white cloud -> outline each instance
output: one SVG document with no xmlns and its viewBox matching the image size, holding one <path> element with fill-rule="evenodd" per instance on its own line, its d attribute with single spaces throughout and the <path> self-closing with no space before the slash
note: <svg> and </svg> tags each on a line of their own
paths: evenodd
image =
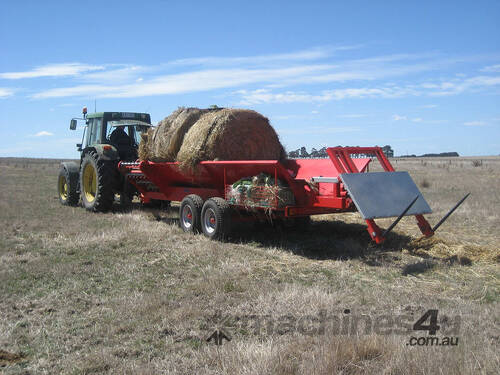
<svg viewBox="0 0 500 375">
<path fill-rule="evenodd" d="M 132 65 L 125 65 L 115 64 L 113 65 L 108 65 L 106 70 L 98 71 L 87 73 L 81 76 L 81 80 L 89 82 L 93 82 L 103 84 L 117 84 L 143 80 L 139 76 L 143 73 L 157 68 Z"/>
<path fill-rule="evenodd" d="M 8 88 L 4 88 L 0 87 L 0 99 L 5 98 L 6 98 L 13 95 L 14 94 L 14 90 Z"/>
<path fill-rule="evenodd" d="M 322 47 L 290 53 L 239 57 L 204 57 L 178 60 L 168 63 L 151 66 L 140 66 L 121 64 L 95 66 L 80 64 L 63 64 L 40 67 L 30 72 L 2 73 L 12 78 L 51 75 L 77 75 L 80 83 L 52 88 L 33 94 L 33 98 L 73 97 L 77 96 L 99 98 L 126 98 L 198 92 L 228 88 L 244 88 L 254 84 L 263 84 L 267 91 L 252 91 L 242 94 L 241 104 L 250 104 L 274 102 L 280 103 L 303 102 L 321 102 L 354 98 L 392 98 L 412 96 L 435 96 L 456 95 L 466 91 L 475 92 L 500 85 L 500 78 L 486 75 L 467 78 L 456 77 L 446 80 L 430 80 L 420 83 L 402 85 L 392 82 L 383 82 L 386 78 L 412 75 L 425 71 L 440 69 L 467 59 L 445 58 L 436 54 L 403 54 L 380 56 L 354 60 L 336 59 L 333 64 L 332 58 L 322 61 L 327 63 L 307 63 L 330 57 L 337 50 L 359 48 L 359 46 L 344 46 L 342 47 Z M 293 91 L 277 92 L 268 90 L 285 87 L 318 85 L 331 85 L 318 92 Z M 359 87 L 344 87 L 339 84 L 352 81 L 361 81 L 372 82 Z M 165 70 L 172 69 L 172 65 L 185 68 L 184 72 L 172 74 L 165 74 Z M 218 68 L 203 68 L 192 70 L 195 65 L 213 66 Z M 425 108 L 432 108 L 431 104 Z"/>
<path fill-rule="evenodd" d="M 470 121 L 463 124 L 466 126 L 470 126 L 475 127 L 484 126 L 487 124 L 483 121 Z"/>
<path fill-rule="evenodd" d="M 265 89 L 261 89 L 248 92 L 249 91 L 242 90 L 238 93 L 243 97 L 239 104 L 246 105 L 251 105 L 265 103 L 282 103 L 305 102 L 324 102 L 336 100 L 350 99 L 371 98 L 383 97 L 387 98 L 392 97 L 398 97 L 404 95 L 404 91 L 400 88 L 391 88 L 387 87 L 379 88 L 368 88 L 350 88 L 330 90 L 325 90 L 318 94 L 312 94 L 301 92 L 288 91 L 280 93 L 274 93 Z"/>
<path fill-rule="evenodd" d="M 99 70 L 103 70 L 104 66 L 89 65 L 85 64 L 75 63 L 64 63 L 62 64 L 51 64 L 38 67 L 34 68 L 33 70 L 21 72 L 12 72 L 0 73 L 0 78 L 5 79 L 22 79 L 27 78 L 50 77 L 75 76 L 85 72 Z"/>
<path fill-rule="evenodd" d="M 500 85 L 500 76 L 477 76 L 465 79 L 456 79 L 448 81 L 444 81 L 437 84 L 424 84 L 420 86 L 424 88 L 435 89 L 435 91 L 428 91 L 427 94 L 431 96 L 447 96 L 460 94 L 467 91 L 476 92 L 492 86 Z"/>
<path fill-rule="evenodd" d="M 322 71 L 329 67 L 322 65 L 306 65 L 281 69 L 235 69 L 203 70 L 191 72 L 160 76 L 156 78 L 130 84 L 118 85 L 109 85 L 91 84 L 51 89 L 34 94 L 33 98 L 46 98 L 76 96 L 111 97 L 136 97 L 196 92 L 240 86 L 254 83 L 275 81 L 290 77 Z"/>
<path fill-rule="evenodd" d="M 407 120 L 407 117 L 405 116 L 401 116 L 397 114 L 394 114 L 392 117 L 393 120 L 396 121 L 402 121 Z"/>
<path fill-rule="evenodd" d="M 53 136 L 54 134 L 50 132 L 46 131 L 41 131 L 33 135 L 36 137 Z"/>
<path fill-rule="evenodd" d="M 424 120 L 421 118 L 414 118 L 410 121 L 415 122 L 421 122 Z"/>
<path fill-rule="evenodd" d="M 388 85 L 376 87 L 368 87 L 348 88 L 329 90 L 325 90 L 317 94 L 288 91 L 280 93 L 273 92 L 267 89 L 263 89 L 251 91 L 241 90 L 238 92 L 242 97 L 240 104 L 280 103 L 303 102 L 322 102 L 354 98 L 393 98 L 413 96 L 436 96 L 457 95 L 467 91 L 476 92 L 492 87 L 500 85 L 500 77 L 477 76 L 462 80 L 456 79 L 453 81 L 448 81 L 436 83 L 426 83 L 415 85 L 398 86 L 396 85 Z M 433 108 L 437 105 L 427 105 L 426 108 Z M 420 122 L 417 117 L 416 122 Z"/>
<path fill-rule="evenodd" d="M 481 69 L 482 72 L 500 72 L 500 64 L 496 64 L 496 65 L 487 66 Z"/>
<path fill-rule="evenodd" d="M 175 60 L 169 63 L 169 65 L 183 65 L 181 66 L 196 65 L 229 66 L 242 65 L 256 65 L 267 64 L 317 60 L 329 57 L 336 52 L 339 51 L 358 49 L 362 47 L 362 45 L 344 45 L 346 46 L 328 47 L 317 47 L 309 49 L 288 53 L 251 56 L 237 57 L 218 57 L 214 56 L 189 58 Z"/>
</svg>

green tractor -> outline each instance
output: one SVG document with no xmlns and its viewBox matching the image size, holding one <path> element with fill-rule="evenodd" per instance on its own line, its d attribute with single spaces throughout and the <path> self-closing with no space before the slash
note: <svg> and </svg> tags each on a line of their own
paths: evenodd
<svg viewBox="0 0 500 375">
<path fill-rule="evenodd" d="M 81 153 L 79 166 L 76 162 L 65 162 L 61 163 L 58 179 L 58 193 L 60 202 L 64 205 L 77 205 L 80 201 L 87 210 L 97 212 L 103 212 L 110 209 L 115 199 L 115 194 L 119 194 L 121 203 L 129 203 L 135 191 L 119 172 L 117 166 L 120 161 L 134 161 L 138 158 L 137 152 L 142 133 L 146 132 L 151 126 L 150 115 L 145 113 L 105 112 L 87 114 L 87 109 L 83 108 L 83 118 L 73 118 L 70 123 L 70 130 L 76 130 L 78 120 L 85 121 L 82 143 L 76 145 Z"/>
</svg>

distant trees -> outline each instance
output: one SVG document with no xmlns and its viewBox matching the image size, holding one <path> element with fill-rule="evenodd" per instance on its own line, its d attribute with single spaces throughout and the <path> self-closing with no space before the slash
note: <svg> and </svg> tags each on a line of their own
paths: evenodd
<svg viewBox="0 0 500 375">
<path fill-rule="evenodd" d="M 403 155 L 397 157 L 400 157 L 404 158 L 415 157 L 459 157 L 459 153 L 455 152 L 444 152 L 442 153 L 431 153 L 420 155 L 410 154 L 412 155 Z"/>
<path fill-rule="evenodd" d="M 382 147 L 382 149 L 386 157 L 390 158 L 394 157 L 394 151 L 390 145 L 386 145 Z"/>
<path fill-rule="evenodd" d="M 327 158 L 328 156 L 326 151 L 326 147 L 322 147 L 321 149 L 317 150 L 316 148 L 312 148 L 310 154 L 307 150 L 303 145 L 301 148 L 289 152 L 288 155 L 291 158 Z M 387 145 L 381 148 L 387 157 L 394 157 L 394 152 L 390 145 Z M 368 156 L 372 156 L 370 155 L 360 155 L 361 157 Z M 340 145 L 335 147 L 341 147 Z M 358 147 L 360 146 L 355 146 Z"/>
<path fill-rule="evenodd" d="M 301 148 L 289 152 L 288 155 L 291 158 L 326 158 L 329 156 L 326 152 L 326 147 L 324 147 L 319 150 L 312 148 L 310 153 L 308 152 L 307 151 L 306 147 L 302 146 Z"/>
<path fill-rule="evenodd" d="M 424 154 L 420 156 L 422 157 L 459 157 L 459 154 L 456 152 L 445 152 L 441 153 L 434 153 Z"/>
<path fill-rule="evenodd" d="M 289 152 L 288 155 L 289 158 L 328 158 L 328 155 L 326 151 L 326 147 L 322 147 L 321 149 L 312 148 L 310 154 L 307 150 L 303 145 L 301 148 Z M 413 154 L 411 155 L 402 155 L 397 157 L 457 157 L 460 155 L 456 152 L 444 152 L 442 153 L 437 153 L 425 154 L 418 156 Z M 386 157 L 390 158 L 394 158 L 394 151 L 390 145 L 386 145 L 381 147 Z M 353 155 L 353 157 L 371 157 L 375 155 L 368 155 L 360 154 L 358 155 Z M 335 147 L 341 147 L 340 145 Z M 350 145 L 345 147 L 351 147 Z M 359 147 L 358 145 L 353 147 Z"/>
</svg>

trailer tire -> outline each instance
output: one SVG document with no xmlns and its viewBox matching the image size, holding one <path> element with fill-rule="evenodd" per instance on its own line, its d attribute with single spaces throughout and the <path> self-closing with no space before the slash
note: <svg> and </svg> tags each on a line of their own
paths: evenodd
<svg viewBox="0 0 500 375">
<path fill-rule="evenodd" d="M 179 224 L 182 230 L 186 232 L 199 233 L 201 230 L 201 213 L 203 205 L 203 199 L 199 196 L 194 194 L 190 194 L 185 197 L 182 201 L 179 210 Z"/>
<path fill-rule="evenodd" d="M 73 171 L 68 170 L 64 165 L 61 165 L 59 172 L 58 179 L 58 194 L 59 200 L 62 205 L 72 206 L 76 206 L 79 200 L 78 187 L 78 173 Z"/>
<path fill-rule="evenodd" d="M 211 239 L 218 240 L 224 239 L 230 231 L 231 223 L 231 209 L 228 203 L 223 199 L 219 197 L 209 198 L 204 204 L 201 213 L 201 224 L 202 230 L 205 236 Z"/>
<path fill-rule="evenodd" d="M 80 176 L 80 189 L 83 206 L 89 211 L 98 212 L 103 212 L 107 211 L 111 208 L 114 201 L 114 194 L 113 187 L 115 184 L 116 172 L 116 161 L 112 161 L 100 160 L 96 152 L 91 151 L 85 155 L 81 163 Z"/>
</svg>

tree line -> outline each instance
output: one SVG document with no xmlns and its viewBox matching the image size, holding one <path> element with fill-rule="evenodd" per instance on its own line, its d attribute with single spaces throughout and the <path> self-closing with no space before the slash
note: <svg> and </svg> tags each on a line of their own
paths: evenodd
<svg viewBox="0 0 500 375">
<path fill-rule="evenodd" d="M 328 155 L 326 151 L 327 147 L 323 147 L 320 149 L 312 148 L 310 152 L 307 151 L 306 147 L 303 146 L 298 149 L 289 152 L 288 155 L 291 158 L 328 158 Z M 394 151 L 390 145 L 382 146 L 383 153 L 388 157 L 394 157 Z M 338 147 L 343 147 L 341 146 L 335 146 Z M 351 147 L 350 145 L 346 147 Z M 358 145 L 354 147 L 359 147 Z"/>
</svg>

